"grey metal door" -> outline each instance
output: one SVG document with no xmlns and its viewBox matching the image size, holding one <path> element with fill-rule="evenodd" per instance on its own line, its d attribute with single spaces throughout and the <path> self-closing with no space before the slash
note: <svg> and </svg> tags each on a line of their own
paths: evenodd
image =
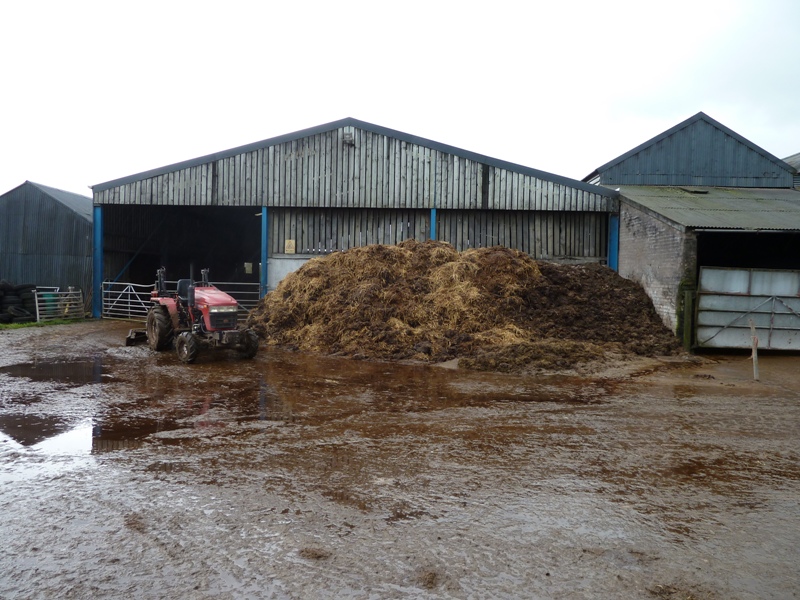
<svg viewBox="0 0 800 600">
<path fill-rule="evenodd" d="M 800 349 L 800 271 L 701 267 L 698 295 L 695 336 L 697 345 L 701 347 L 724 348 L 748 348 L 752 347 L 751 323 L 755 326 L 759 348 L 768 349 L 791 350 Z"/>
</svg>

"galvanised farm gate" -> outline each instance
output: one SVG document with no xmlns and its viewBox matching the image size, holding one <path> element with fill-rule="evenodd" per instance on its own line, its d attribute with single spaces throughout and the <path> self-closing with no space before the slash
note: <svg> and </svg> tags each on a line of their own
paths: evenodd
<svg viewBox="0 0 800 600">
<path fill-rule="evenodd" d="M 350 118 L 93 186 L 95 237 L 95 314 L 99 316 L 102 280 L 150 283 L 158 266 L 167 265 L 169 278 L 186 277 L 191 269 L 208 267 L 217 281 L 253 281 L 263 294 L 298 261 L 314 255 L 375 243 L 392 244 L 408 239 L 449 241 L 457 250 L 501 245 L 521 250 L 538 259 L 606 261 L 614 267 L 616 243 L 609 243 L 609 220 L 617 217 L 616 193 L 608 189 L 490 158 Z"/>
</svg>

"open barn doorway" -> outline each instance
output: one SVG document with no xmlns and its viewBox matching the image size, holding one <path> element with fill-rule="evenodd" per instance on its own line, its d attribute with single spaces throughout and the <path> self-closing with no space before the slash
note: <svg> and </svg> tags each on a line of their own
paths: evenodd
<svg viewBox="0 0 800 600">
<path fill-rule="evenodd" d="M 697 261 L 698 267 L 702 266 L 771 269 L 800 269 L 800 232 L 776 231 L 740 231 L 712 232 L 704 231 L 698 233 L 698 250 Z"/>
<path fill-rule="evenodd" d="M 103 237 L 104 279 L 108 281 L 123 281 L 138 284 L 151 284 L 155 279 L 156 270 L 162 266 L 166 268 L 166 279 L 178 279 L 193 276 L 199 280 L 201 268 L 209 268 L 212 280 L 259 283 L 259 273 L 261 222 L 258 208 L 248 207 L 151 206 L 131 205 L 108 205 L 103 207 L 104 232 Z"/>
</svg>

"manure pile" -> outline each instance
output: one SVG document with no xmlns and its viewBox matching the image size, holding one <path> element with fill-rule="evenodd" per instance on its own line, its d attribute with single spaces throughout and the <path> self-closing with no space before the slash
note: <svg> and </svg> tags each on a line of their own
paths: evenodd
<svg viewBox="0 0 800 600">
<path fill-rule="evenodd" d="M 373 245 L 315 258 L 287 277 L 251 313 L 248 322 L 268 344 L 317 353 L 345 355 L 360 358 L 438 362 L 459 358 L 460 367 L 504 371 L 559 370 L 624 354 L 650 356 L 672 354 L 680 348 L 676 337 L 666 329 L 640 286 L 599 265 L 568 266 L 535 261 L 526 254 L 503 247 L 473 249 L 460 253 L 447 243 L 406 241 L 395 246 Z"/>
</svg>

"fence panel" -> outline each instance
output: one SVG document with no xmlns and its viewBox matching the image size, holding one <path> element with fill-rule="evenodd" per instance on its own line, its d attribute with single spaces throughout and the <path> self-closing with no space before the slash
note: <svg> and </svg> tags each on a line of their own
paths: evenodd
<svg viewBox="0 0 800 600">
<path fill-rule="evenodd" d="M 40 287 L 35 290 L 34 296 L 36 305 L 36 320 L 40 322 L 44 321 L 60 319 L 80 319 L 84 318 L 84 298 L 81 290 L 70 289 L 64 292 L 58 291 L 58 288 L 46 288 Z"/>
<path fill-rule="evenodd" d="M 103 282 L 103 306 L 102 317 L 111 319 L 132 320 L 146 320 L 146 316 L 150 306 L 150 299 L 153 286 L 116 282 Z"/>
</svg>

